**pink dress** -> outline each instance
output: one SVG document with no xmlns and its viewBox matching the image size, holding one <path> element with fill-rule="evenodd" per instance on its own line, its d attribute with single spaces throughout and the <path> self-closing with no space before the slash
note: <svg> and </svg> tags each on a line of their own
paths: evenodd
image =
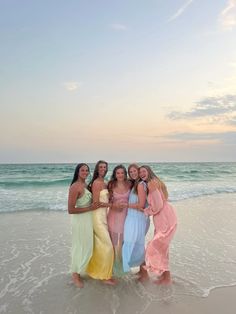
<svg viewBox="0 0 236 314">
<path fill-rule="evenodd" d="M 114 209 L 110 209 L 107 216 L 108 228 L 114 249 L 115 256 L 113 268 L 113 274 L 118 277 L 123 275 L 124 274 L 122 262 L 122 249 L 124 230 L 124 226 L 125 220 L 127 213 L 128 208 L 125 208 L 121 211 L 119 211 Z M 128 202 L 130 190 L 125 193 L 121 193 L 123 194 L 113 192 L 113 201 L 114 203 L 119 202 L 129 203 Z"/>
<path fill-rule="evenodd" d="M 169 271 L 169 246 L 170 242 L 173 237 L 176 230 L 177 224 L 177 218 L 175 213 L 175 209 L 165 199 L 162 192 L 157 189 L 149 193 L 148 198 L 148 202 L 149 206 L 144 209 L 145 215 L 153 215 L 153 221 L 155 229 L 153 238 L 148 244 L 146 250 L 145 256 L 146 268 L 152 272 L 160 276 L 164 271 Z"/>
</svg>

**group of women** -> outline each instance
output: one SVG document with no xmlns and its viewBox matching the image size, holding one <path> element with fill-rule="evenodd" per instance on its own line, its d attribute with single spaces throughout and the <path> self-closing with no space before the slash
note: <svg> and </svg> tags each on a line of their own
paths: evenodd
<svg viewBox="0 0 236 314">
<path fill-rule="evenodd" d="M 171 284 L 171 278 L 169 268 L 169 244 L 175 232 L 177 224 L 175 210 L 168 201 L 168 193 L 165 184 L 157 177 L 149 166 L 145 165 L 140 167 L 134 163 L 128 166 L 128 174 L 124 165 L 119 165 L 114 168 L 110 181 L 108 183 L 104 180 L 108 170 L 107 162 L 100 160 L 96 164 L 91 182 L 87 186 L 86 181 L 89 174 L 89 166 L 83 162 L 77 165 L 69 191 L 68 206 L 68 211 L 71 215 L 72 233 L 72 263 L 71 267 L 73 283 L 81 289 L 84 285 L 80 274 L 85 272 L 92 278 L 102 281 L 107 284 L 114 285 L 118 283 L 116 279 L 129 272 L 131 268 L 139 266 L 138 279 L 143 281 L 148 279 L 148 271 L 154 272 L 159 278 L 153 282 L 160 284 Z M 154 230 L 154 238 L 145 246 L 145 237 L 150 223 L 149 216 L 153 216 Z"/>
</svg>

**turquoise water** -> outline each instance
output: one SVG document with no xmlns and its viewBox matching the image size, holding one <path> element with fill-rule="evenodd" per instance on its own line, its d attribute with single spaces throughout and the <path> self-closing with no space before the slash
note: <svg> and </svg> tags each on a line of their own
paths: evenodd
<svg viewBox="0 0 236 314">
<path fill-rule="evenodd" d="M 68 187 L 73 176 L 75 164 L 0 164 L 0 212 L 31 210 L 67 210 L 67 201 Z M 230 163 L 149 163 L 155 172 L 167 185 L 169 192 L 171 201 L 175 201 L 197 197 L 205 195 L 210 195 L 222 193 L 236 193 L 236 162 Z M 109 179 L 112 171 L 116 164 L 110 164 L 107 179 Z M 94 168 L 95 164 L 89 164 L 92 172 Z M 129 165 L 124 163 L 125 167 Z"/>
</svg>

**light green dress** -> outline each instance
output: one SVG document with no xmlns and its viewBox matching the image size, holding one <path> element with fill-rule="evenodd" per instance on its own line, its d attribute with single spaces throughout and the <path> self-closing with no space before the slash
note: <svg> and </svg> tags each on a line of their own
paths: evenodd
<svg viewBox="0 0 236 314">
<path fill-rule="evenodd" d="M 71 272 L 80 274 L 80 273 L 85 271 L 93 252 L 93 227 L 92 212 L 91 211 L 78 214 L 71 214 L 72 236 L 72 257 Z M 92 201 L 92 195 L 85 187 L 84 193 L 81 197 L 77 199 L 76 206 L 81 208 L 90 206 Z"/>
</svg>

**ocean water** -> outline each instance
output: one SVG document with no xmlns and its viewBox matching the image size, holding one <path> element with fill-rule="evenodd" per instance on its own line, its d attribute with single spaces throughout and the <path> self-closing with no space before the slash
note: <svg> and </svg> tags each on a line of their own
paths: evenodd
<svg viewBox="0 0 236 314">
<path fill-rule="evenodd" d="M 0 212 L 22 211 L 29 210 L 59 210 L 63 211 L 67 210 L 67 202 L 68 188 L 73 176 L 75 164 L 0 164 Z M 205 195 L 210 195 L 224 193 L 236 193 L 236 163 L 148 163 L 154 171 L 166 184 L 168 188 L 171 201 L 176 201 L 193 198 Z M 110 164 L 107 179 L 110 178 L 112 171 L 116 164 Z M 95 164 L 90 164 L 91 174 L 94 168 Z M 124 163 L 125 167 L 129 165 Z"/>
</svg>

